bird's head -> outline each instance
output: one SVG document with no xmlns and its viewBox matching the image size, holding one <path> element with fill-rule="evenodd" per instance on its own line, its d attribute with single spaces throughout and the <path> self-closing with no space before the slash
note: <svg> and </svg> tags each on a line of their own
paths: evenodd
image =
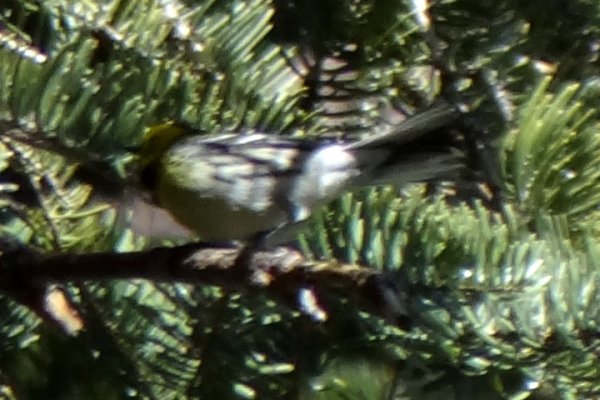
<svg viewBox="0 0 600 400">
<path fill-rule="evenodd" d="M 190 131 L 180 124 L 173 122 L 169 122 L 157 125 L 149 128 L 145 133 L 141 144 L 136 150 L 138 155 L 141 168 L 144 169 L 152 165 L 157 164 L 168 149 L 176 142 L 183 137 L 188 135 Z"/>
</svg>

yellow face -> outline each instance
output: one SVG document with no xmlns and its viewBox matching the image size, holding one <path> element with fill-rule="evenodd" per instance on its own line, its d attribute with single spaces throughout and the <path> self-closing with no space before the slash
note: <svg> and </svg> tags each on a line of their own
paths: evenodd
<svg viewBox="0 0 600 400">
<path fill-rule="evenodd" d="M 138 154 L 140 158 L 140 163 L 143 168 L 160 160 L 163 155 L 177 140 L 186 135 L 186 129 L 172 122 L 162 124 L 153 126 L 144 134 L 143 142 L 139 149 Z"/>
</svg>

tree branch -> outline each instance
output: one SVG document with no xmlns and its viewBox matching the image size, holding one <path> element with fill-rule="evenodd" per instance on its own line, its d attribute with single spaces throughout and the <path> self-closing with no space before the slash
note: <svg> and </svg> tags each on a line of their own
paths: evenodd
<svg viewBox="0 0 600 400">
<path fill-rule="evenodd" d="M 263 290 L 308 313 L 300 295 L 308 290 L 313 297 L 308 297 L 318 302 L 318 294 L 325 290 L 334 290 L 344 293 L 375 313 L 390 315 L 387 294 L 382 292 L 381 275 L 377 270 L 332 262 L 317 262 L 308 260 L 291 248 L 280 247 L 270 251 L 257 251 L 252 253 L 247 261 L 239 262 L 240 247 L 219 247 L 200 243 L 168 248 L 157 248 L 146 251 L 123 253 L 104 252 L 83 254 L 60 253 L 54 254 L 45 254 L 22 245 L 0 241 L 0 290 L 31 307 L 32 294 L 43 292 L 50 284 L 121 279 L 145 279 L 157 282 L 183 282 L 195 284 L 219 285 L 227 289 Z M 317 305 L 317 312 L 323 312 Z"/>
</svg>

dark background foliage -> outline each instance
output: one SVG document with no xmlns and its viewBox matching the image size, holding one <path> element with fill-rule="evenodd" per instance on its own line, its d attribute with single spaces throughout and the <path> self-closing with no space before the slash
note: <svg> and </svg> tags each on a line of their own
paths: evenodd
<svg viewBox="0 0 600 400">
<path fill-rule="evenodd" d="M 0 296 L 0 397 L 9 399 L 228 398 L 282 399 L 592 398 L 598 396 L 598 206 L 600 198 L 600 141 L 598 137 L 598 67 L 600 7 L 596 1 L 351 0 L 294 0 L 162 1 L 128 0 L 80 1 L 4 0 L 0 5 L 0 231 L 3 255 L 11 243 L 25 244 L 42 252 L 140 251 L 154 242 L 129 230 L 111 196 L 126 191 L 126 178 L 136 161 L 126 149 L 138 143 L 146 127 L 168 120 L 181 121 L 209 133 L 255 129 L 276 134 L 315 137 L 356 137 L 385 129 L 441 97 L 465 111 L 466 126 L 490 147 L 478 147 L 479 163 L 494 165 L 493 154 L 498 154 L 500 169 L 494 176 L 479 176 L 495 197 L 492 201 L 475 188 L 418 186 L 375 188 L 345 195 L 313 217 L 298 244 L 314 260 L 336 260 L 391 273 L 407 297 L 408 323 L 397 323 L 361 308 L 346 292 L 319 293 L 328 310 L 327 322 L 316 321 L 297 309 L 258 291 L 145 280 L 69 283 L 59 286 L 84 318 L 86 328 L 71 336 L 40 318 L 8 292 Z"/>
</svg>

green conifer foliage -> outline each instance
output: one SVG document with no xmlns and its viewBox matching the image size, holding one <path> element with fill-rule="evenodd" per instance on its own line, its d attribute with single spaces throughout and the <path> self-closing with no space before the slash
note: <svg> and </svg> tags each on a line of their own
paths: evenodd
<svg viewBox="0 0 600 400">
<path fill-rule="evenodd" d="M 597 1 L 381 0 L 5 0 L 0 3 L 0 398 L 5 399 L 491 399 L 572 399 L 600 397 L 599 347 L 600 171 L 599 100 L 600 5 Z M 145 128 L 172 119 L 208 133 L 251 130 L 308 138 L 354 138 L 373 133 L 438 100 L 453 103 L 465 113 L 465 127 L 489 146 L 475 146 L 478 162 L 493 167 L 497 153 L 499 169 L 479 178 L 494 192 L 492 200 L 470 186 L 422 184 L 399 187 L 373 187 L 341 196 L 312 217 L 296 241 L 314 271 L 331 272 L 347 267 L 381 278 L 388 293 L 401 299 L 402 317 L 366 307 L 347 289 L 316 291 L 327 320 L 303 311 L 299 295 L 318 287 L 297 287 L 298 298 L 280 298 L 261 288 L 138 279 L 101 279 L 83 282 L 59 282 L 53 287 L 85 321 L 81 331 L 75 315 L 71 333 L 61 331 L 33 306 L 36 293 L 9 286 L 6 272 L 24 247 L 40 255 L 139 252 L 158 243 L 129 230 L 115 195 L 128 192 L 136 160 L 130 149 L 139 144 Z"/>
</svg>

